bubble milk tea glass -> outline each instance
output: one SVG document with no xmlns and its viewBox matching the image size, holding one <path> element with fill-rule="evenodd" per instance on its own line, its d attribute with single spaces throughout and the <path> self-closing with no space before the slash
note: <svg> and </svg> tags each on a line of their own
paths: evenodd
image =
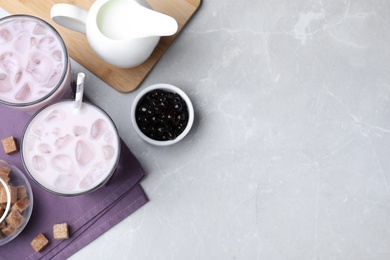
<svg viewBox="0 0 390 260">
<path fill-rule="evenodd" d="M 64 41 L 57 31 L 49 24 L 45 21 L 39 18 L 28 15 L 11 15 L 0 19 L 0 103 L 7 106 L 32 114 L 40 108 L 61 98 L 66 94 L 70 96 L 71 91 L 70 84 L 71 73 L 69 56 Z"/>
<path fill-rule="evenodd" d="M 80 107 L 76 108 L 74 100 L 62 100 L 45 107 L 35 113 L 28 123 L 21 138 L 21 155 L 24 166 L 27 172 L 34 181 L 45 190 L 57 195 L 68 196 L 73 196 L 85 194 L 95 190 L 105 185 L 116 170 L 120 154 L 120 139 L 116 128 L 110 117 L 101 109 L 89 103 L 82 102 Z"/>
</svg>

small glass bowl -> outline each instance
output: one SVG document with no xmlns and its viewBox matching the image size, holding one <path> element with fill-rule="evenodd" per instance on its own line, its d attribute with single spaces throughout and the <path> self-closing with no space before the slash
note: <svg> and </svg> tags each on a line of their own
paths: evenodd
<svg viewBox="0 0 390 260">
<path fill-rule="evenodd" d="M 17 229 L 10 235 L 6 236 L 5 234 L 1 234 L 0 242 L 0 246 L 4 245 L 8 243 L 17 237 L 23 230 L 26 226 L 31 216 L 33 208 L 33 193 L 30 185 L 28 180 L 24 174 L 15 166 L 4 161 L 0 160 L 0 167 L 6 167 L 11 169 L 8 183 L 14 187 L 20 186 L 24 186 L 26 190 L 27 196 L 28 201 L 29 199 L 29 205 L 21 214 L 25 219 L 21 226 Z M 6 216 L 8 216 L 11 211 L 12 206 L 9 199 L 10 194 L 7 194 L 7 208 L 9 208 L 8 213 L 6 208 L 6 210 L 0 217 L 0 223 L 6 222 Z M 4 189 L 5 180 L 0 179 L 0 185 L 1 189 Z M 1 233 L 1 228 L 0 231 Z"/>
<path fill-rule="evenodd" d="M 151 144 L 158 146 L 166 146 L 174 144 L 178 142 L 184 138 L 189 132 L 193 124 L 194 120 L 194 109 L 191 101 L 185 92 L 184 92 L 179 88 L 175 86 L 168 84 L 161 83 L 159 84 L 151 85 L 142 90 L 135 98 L 132 105 L 131 110 L 131 120 L 134 127 L 138 135 L 145 141 Z M 175 138 L 171 140 L 156 140 L 149 137 L 142 132 L 137 122 L 136 115 L 137 117 L 137 107 L 139 103 L 143 98 L 147 94 L 152 91 L 157 89 L 162 90 L 169 92 L 178 94 L 181 98 L 185 101 L 188 112 L 187 124 L 183 131 Z"/>
</svg>

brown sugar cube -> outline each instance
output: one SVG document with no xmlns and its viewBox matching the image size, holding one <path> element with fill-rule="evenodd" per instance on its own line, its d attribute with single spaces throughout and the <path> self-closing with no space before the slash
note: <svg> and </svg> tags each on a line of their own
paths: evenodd
<svg viewBox="0 0 390 260">
<path fill-rule="evenodd" d="M 15 139 L 13 136 L 10 136 L 1 140 L 5 153 L 8 154 L 18 151 L 18 150 Z"/>
<path fill-rule="evenodd" d="M 15 203 L 17 200 L 17 188 L 11 185 L 8 185 L 9 189 L 11 198 L 11 204 Z M 7 203 L 7 196 L 6 189 L 2 186 L 0 186 L 0 203 Z"/>
<path fill-rule="evenodd" d="M 0 229 L 2 229 L 6 227 L 6 222 L 4 219 L 1 223 L 0 221 Z M 1 232 L 0 231 L 0 233 L 1 233 Z"/>
<path fill-rule="evenodd" d="M 0 221 L 0 229 L 4 228 L 6 226 L 6 222 L 4 219 L 1 223 Z M 0 208 L 0 219 L 2 217 L 5 211 L 3 208 Z"/>
<path fill-rule="evenodd" d="M 17 188 L 15 186 L 9 185 L 9 187 L 11 198 L 11 204 L 14 204 L 17 200 Z M 5 193 L 5 188 L 4 191 Z"/>
<path fill-rule="evenodd" d="M 16 229 L 17 229 L 22 226 L 22 225 L 25 221 L 26 220 L 24 216 L 22 216 L 18 210 L 12 210 L 8 216 L 6 217 L 6 221 L 8 225 L 13 227 Z"/>
<path fill-rule="evenodd" d="M 67 239 L 69 238 L 69 234 L 68 225 L 65 223 L 61 223 L 63 224 L 55 224 L 53 227 L 53 235 L 55 239 L 60 240 Z"/>
<path fill-rule="evenodd" d="M 1 229 L 2 233 L 6 236 L 9 236 L 13 234 L 16 230 L 16 228 L 12 226 L 8 225 L 7 226 Z"/>
<path fill-rule="evenodd" d="M 49 240 L 41 233 L 40 233 L 31 241 L 31 245 L 36 252 L 40 252 L 41 251 L 49 244 Z"/>
<path fill-rule="evenodd" d="M 9 182 L 9 175 L 8 175 L 4 173 L 0 172 L 0 179 L 1 179 L 7 183 Z"/>
<path fill-rule="evenodd" d="M 8 176 L 9 176 L 10 172 L 11 172 L 11 168 L 4 166 L 5 165 L 0 165 L 0 173 L 2 173 Z"/>
<path fill-rule="evenodd" d="M 29 200 L 25 197 L 25 198 L 20 199 L 13 205 L 11 209 L 14 210 L 16 210 L 20 212 L 21 214 L 30 204 Z"/>
<path fill-rule="evenodd" d="M 2 204 L 6 204 L 7 202 L 7 194 L 5 188 L 2 186 L 0 186 L 0 203 Z"/>
<path fill-rule="evenodd" d="M 26 198 L 27 196 L 27 190 L 25 186 L 23 185 L 19 186 L 16 186 L 17 190 L 17 199 L 19 200 L 23 198 Z"/>
</svg>

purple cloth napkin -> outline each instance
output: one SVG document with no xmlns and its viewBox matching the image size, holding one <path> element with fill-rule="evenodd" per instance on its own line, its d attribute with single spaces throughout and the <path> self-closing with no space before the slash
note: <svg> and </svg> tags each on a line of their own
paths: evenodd
<svg viewBox="0 0 390 260">
<path fill-rule="evenodd" d="M 120 159 L 118 167 L 108 185 L 88 194 L 76 197 L 61 197 L 45 191 L 38 186 L 28 177 L 33 190 L 34 202 L 33 212 L 28 224 L 21 234 L 9 243 L 0 247 L 0 259 L 65 259 L 79 250 L 146 203 L 148 199 L 139 183 L 144 176 L 144 170 L 126 145 L 122 142 Z M 13 135 L 19 142 L 25 126 L 31 115 L 15 111 L 0 104 L 0 139 Z M 53 235 L 53 224 L 68 223 L 70 231 L 70 238 L 66 240 L 54 240 Z M 50 240 L 50 246 L 38 253 L 34 251 L 30 244 L 33 238 L 41 232 Z M 13 164 L 25 173 L 21 160 L 19 152 L 7 155 L 0 146 L 0 158 Z"/>
</svg>

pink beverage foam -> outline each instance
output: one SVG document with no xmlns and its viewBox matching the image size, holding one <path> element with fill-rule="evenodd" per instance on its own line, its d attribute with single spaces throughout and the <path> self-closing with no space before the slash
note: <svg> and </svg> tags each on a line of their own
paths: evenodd
<svg viewBox="0 0 390 260">
<path fill-rule="evenodd" d="M 74 108 L 75 101 L 68 100 L 58 102 L 43 109 L 33 118 L 25 130 L 22 142 L 22 154 L 23 162 L 30 175 L 42 186 L 51 191 L 63 195 L 75 195 L 82 194 L 94 189 L 102 184 L 109 178 L 116 168 L 120 152 L 119 138 L 115 126 L 107 115 L 95 106 L 84 102 L 79 110 Z"/>
<path fill-rule="evenodd" d="M 48 25 L 45 22 L 34 17 L 16 15 L 0 21 L 0 100 L 13 107 L 17 107 L 23 110 L 36 110 L 48 103 L 59 99 L 70 87 L 70 63 L 68 59 L 66 48 L 60 36 Z M 35 104 L 40 98 L 44 100 Z"/>
</svg>

